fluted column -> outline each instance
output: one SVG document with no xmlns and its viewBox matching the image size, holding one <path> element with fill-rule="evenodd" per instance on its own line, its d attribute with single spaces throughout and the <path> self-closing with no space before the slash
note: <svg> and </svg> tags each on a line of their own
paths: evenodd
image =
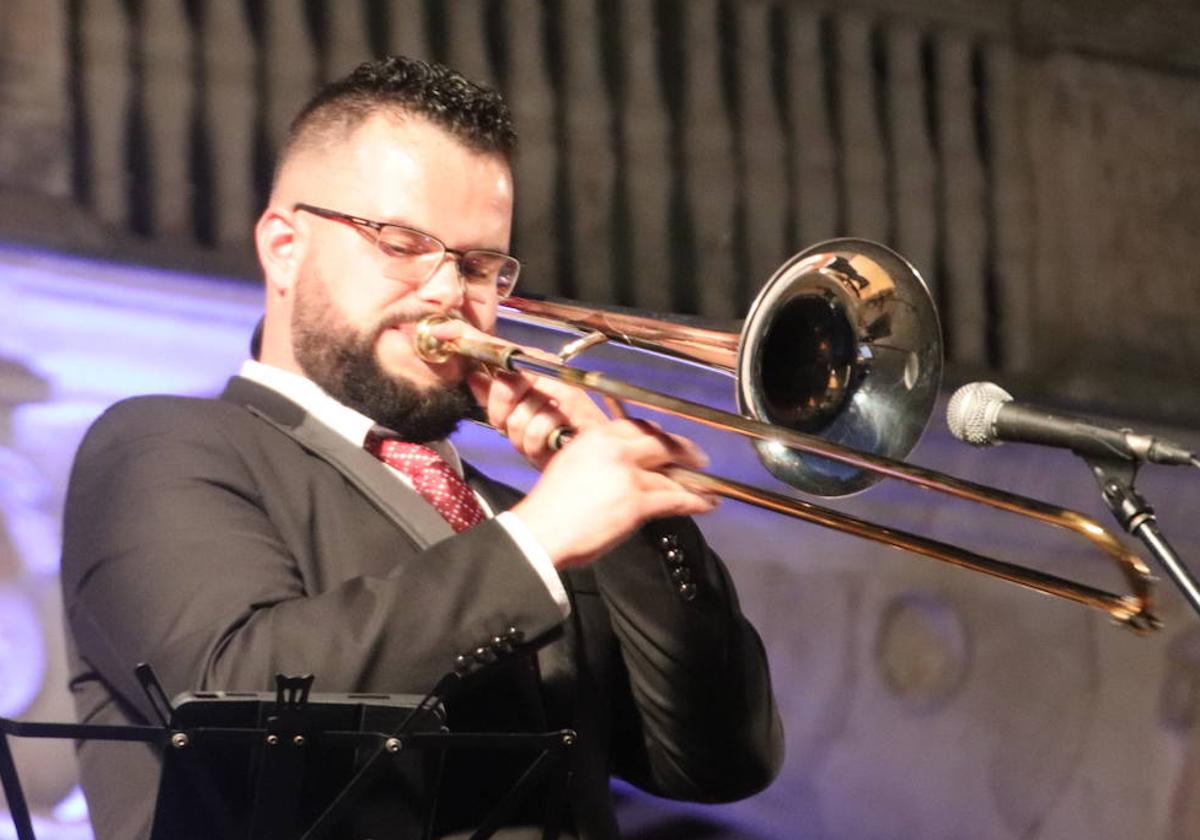
<svg viewBox="0 0 1200 840">
<path fill-rule="evenodd" d="M 937 230 L 936 172 L 928 123 L 925 116 L 928 103 L 921 73 L 921 34 L 911 25 L 898 23 L 887 27 L 884 35 L 888 71 L 887 122 L 890 161 L 889 170 L 893 203 L 890 208 L 895 236 L 893 244 L 927 279 L 933 276 Z"/>
<path fill-rule="evenodd" d="M 484 22 L 486 0 L 443 0 L 449 33 L 448 44 L 448 60 L 450 65 L 472 80 L 494 85 L 495 79 L 489 61 Z"/>
<path fill-rule="evenodd" d="M 721 91 L 720 46 L 717 28 L 718 4 L 713 0 L 693 0 L 684 7 L 686 64 L 684 110 L 685 165 L 687 169 L 687 200 L 694 231 L 695 273 L 692 279 L 698 293 L 699 311 L 711 317 L 730 318 L 740 316 L 733 252 L 735 177 L 732 129 Z"/>
<path fill-rule="evenodd" d="M 389 52 L 413 58 L 427 60 L 430 55 L 423 0 L 393 0 L 389 5 L 389 25 L 388 46 Z"/>
<path fill-rule="evenodd" d="M 82 111 L 87 130 L 88 160 L 83 163 L 93 210 L 102 221 L 116 225 L 124 224 L 128 218 L 129 177 L 126 165 L 126 118 L 132 84 L 128 53 L 132 45 L 130 23 L 120 0 L 84 0 L 80 6 L 81 34 Z"/>
<path fill-rule="evenodd" d="M 4 84 L 0 86 L 0 149 L 0 184 L 65 197 L 69 191 L 70 154 L 67 91 L 67 58 L 65 49 L 46 46 L 65 44 L 67 27 L 65 3 L 45 3 L 40 0 L 6 0 L 0 7 L 0 49 L 3 55 Z"/>
<path fill-rule="evenodd" d="M 943 173 L 941 181 L 941 200 L 943 211 L 945 281 L 948 285 L 944 318 L 950 326 L 953 360 L 967 364 L 986 363 L 987 309 L 985 289 L 986 247 L 986 226 L 983 171 L 976 132 L 970 44 L 963 36 L 945 35 L 937 40 L 938 122 Z"/>
<path fill-rule="evenodd" d="M 344 1 L 330 5 L 327 21 L 329 29 L 329 49 L 326 69 L 329 80 L 343 77 L 359 64 L 372 58 L 367 39 L 367 26 L 364 14 L 364 6 L 361 0 Z"/>
<path fill-rule="evenodd" d="M 193 79 L 191 71 L 191 33 L 181 0 L 158 0 L 144 5 L 144 52 L 147 71 L 145 75 L 145 119 L 151 162 L 150 170 L 155 234 L 179 239 L 190 233 L 192 188 L 188 168 L 190 131 L 193 106 Z"/>
<path fill-rule="evenodd" d="M 657 62 L 658 33 L 655 26 L 653 5 L 636 0 L 628 0 L 623 6 L 622 56 L 625 82 L 622 106 L 624 114 L 624 181 L 629 213 L 626 244 L 632 275 L 628 281 L 636 306 L 653 311 L 666 312 L 673 310 L 670 254 L 672 245 L 668 221 L 671 181 L 671 168 L 669 127 Z"/>
<path fill-rule="evenodd" d="M 1033 308 L 1034 271 L 1031 251 L 1030 220 L 1035 218 L 1030 179 L 1031 168 L 1026 142 L 1021 86 L 1014 49 L 1008 44 L 992 43 L 981 47 L 987 94 L 986 124 L 990 141 L 992 174 L 990 179 L 994 238 L 992 262 L 998 311 L 991 316 L 998 327 L 1001 366 L 1007 371 L 1025 371 L 1036 362 Z"/>
<path fill-rule="evenodd" d="M 842 155 L 842 187 L 846 212 L 847 235 L 883 240 L 887 237 L 886 164 L 876 106 L 877 97 L 873 67 L 870 21 L 854 13 L 839 16 L 837 23 L 838 113 Z"/>
<path fill-rule="evenodd" d="M 268 140 L 272 148 L 277 151 L 285 136 L 288 126 L 304 102 L 314 91 L 316 79 L 316 64 L 314 47 L 308 35 L 303 16 L 303 0 L 274 0 L 264 5 L 267 128 Z"/>
<path fill-rule="evenodd" d="M 572 279 L 579 299 L 590 302 L 609 302 L 614 300 L 611 251 L 614 246 L 612 227 L 614 167 L 611 108 L 602 77 L 599 43 L 599 24 L 595 0 L 565 0 L 562 5 L 562 36 L 566 42 L 564 51 L 567 166 L 567 174 L 571 204 L 571 240 L 573 248 Z"/>
<path fill-rule="evenodd" d="M 253 45 L 244 11 L 244 4 L 238 0 L 210 0 L 205 9 L 203 25 L 204 60 L 206 80 L 204 113 L 209 121 L 208 132 L 212 169 L 213 205 L 216 209 L 214 236 L 218 245 L 229 245 L 246 241 L 250 238 L 254 215 L 253 133 L 255 98 Z"/>
<path fill-rule="evenodd" d="M 515 249 L 524 266 L 520 287 L 548 293 L 562 293 L 561 278 L 557 276 L 556 248 L 560 247 L 555 202 L 555 175 L 559 155 L 554 136 L 554 97 L 547 71 L 545 54 L 541 47 L 545 24 L 541 4 L 517 0 L 508 5 L 507 54 L 509 59 L 507 100 L 511 107 L 519 138 L 514 163 L 514 176 L 516 188 Z"/>
<path fill-rule="evenodd" d="M 787 71 L 789 116 L 792 129 L 791 170 L 794 174 L 791 184 L 796 219 L 792 245 L 801 248 L 838 234 L 839 202 L 836 185 L 836 156 L 825 104 L 825 83 L 821 41 L 822 35 L 821 21 L 817 13 L 807 8 L 794 6 L 787 9 L 788 59 Z"/>
<path fill-rule="evenodd" d="M 786 147 L 772 83 L 772 56 L 770 40 L 771 7 L 762 0 L 748 0 L 740 6 L 739 73 L 741 108 L 738 134 L 745 168 L 744 194 L 748 251 L 742 277 L 742 299 L 738 304 L 739 311 L 746 309 L 758 290 L 787 256 L 786 234 L 788 202 L 786 172 Z"/>
</svg>

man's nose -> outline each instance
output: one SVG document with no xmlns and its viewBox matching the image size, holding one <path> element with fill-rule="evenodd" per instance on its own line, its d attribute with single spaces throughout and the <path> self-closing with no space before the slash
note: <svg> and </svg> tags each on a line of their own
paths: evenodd
<svg viewBox="0 0 1200 840">
<path fill-rule="evenodd" d="M 447 253 L 438 267 L 420 289 L 420 295 L 424 301 L 448 308 L 459 307 L 465 298 L 464 284 L 459 267 L 457 257 L 451 253 Z"/>
</svg>

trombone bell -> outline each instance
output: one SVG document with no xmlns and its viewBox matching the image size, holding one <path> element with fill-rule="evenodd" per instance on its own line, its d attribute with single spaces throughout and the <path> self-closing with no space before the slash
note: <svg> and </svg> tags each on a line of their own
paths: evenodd
<svg viewBox="0 0 1200 840">
<path fill-rule="evenodd" d="M 797 254 L 775 272 L 754 301 L 742 328 L 737 366 L 737 397 L 740 411 L 761 421 L 819 437 L 833 443 L 903 461 L 918 442 L 932 412 L 941 381 L 942 349 L 940 325 L 927 288 L 915 268 L 891 249 L 863 239 L 838 239 L 820 243 Z M 754 445 L 763 464 L 774 476 L 801 491 L 827 497 L 846 495 L 864 489 L 882 478 L 877 473 L 788 448 L 777 442 L 756 440 Z"/>
</svg>

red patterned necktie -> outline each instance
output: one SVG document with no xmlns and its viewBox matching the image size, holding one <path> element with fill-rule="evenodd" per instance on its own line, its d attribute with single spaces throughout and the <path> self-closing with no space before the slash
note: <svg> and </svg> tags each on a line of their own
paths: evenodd
<svg viewBox="0 0 1200 840">
<path fill-rule="evenodd" d="M 429 447 L 380 436 L 372 433 L 365 443 L 366 450 L 410 479 L 414 488 L 451 526 L 457 532 L 461 532 L 483 521 L 486 516 L 470 488 L 447 461 Z"/>
</svg>

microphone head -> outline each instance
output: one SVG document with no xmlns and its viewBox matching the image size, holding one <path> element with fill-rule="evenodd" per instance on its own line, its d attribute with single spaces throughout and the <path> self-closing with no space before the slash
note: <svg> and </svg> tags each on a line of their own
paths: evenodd
<svg viewBox="0 0 1200 840">
<path fill-rule="evenodd" d="M 978 446 L 988 446 L 997 442 L 994 426 L 998 411 L 1007 403 L 1012 401 L 1012 396 L 1002 388 L 992 382 L 974 382 L 962 386 L 954 393 L 949 402 L 946 414 L 947 424 L 952 434 L 961 441 Z"/>
</svg>

